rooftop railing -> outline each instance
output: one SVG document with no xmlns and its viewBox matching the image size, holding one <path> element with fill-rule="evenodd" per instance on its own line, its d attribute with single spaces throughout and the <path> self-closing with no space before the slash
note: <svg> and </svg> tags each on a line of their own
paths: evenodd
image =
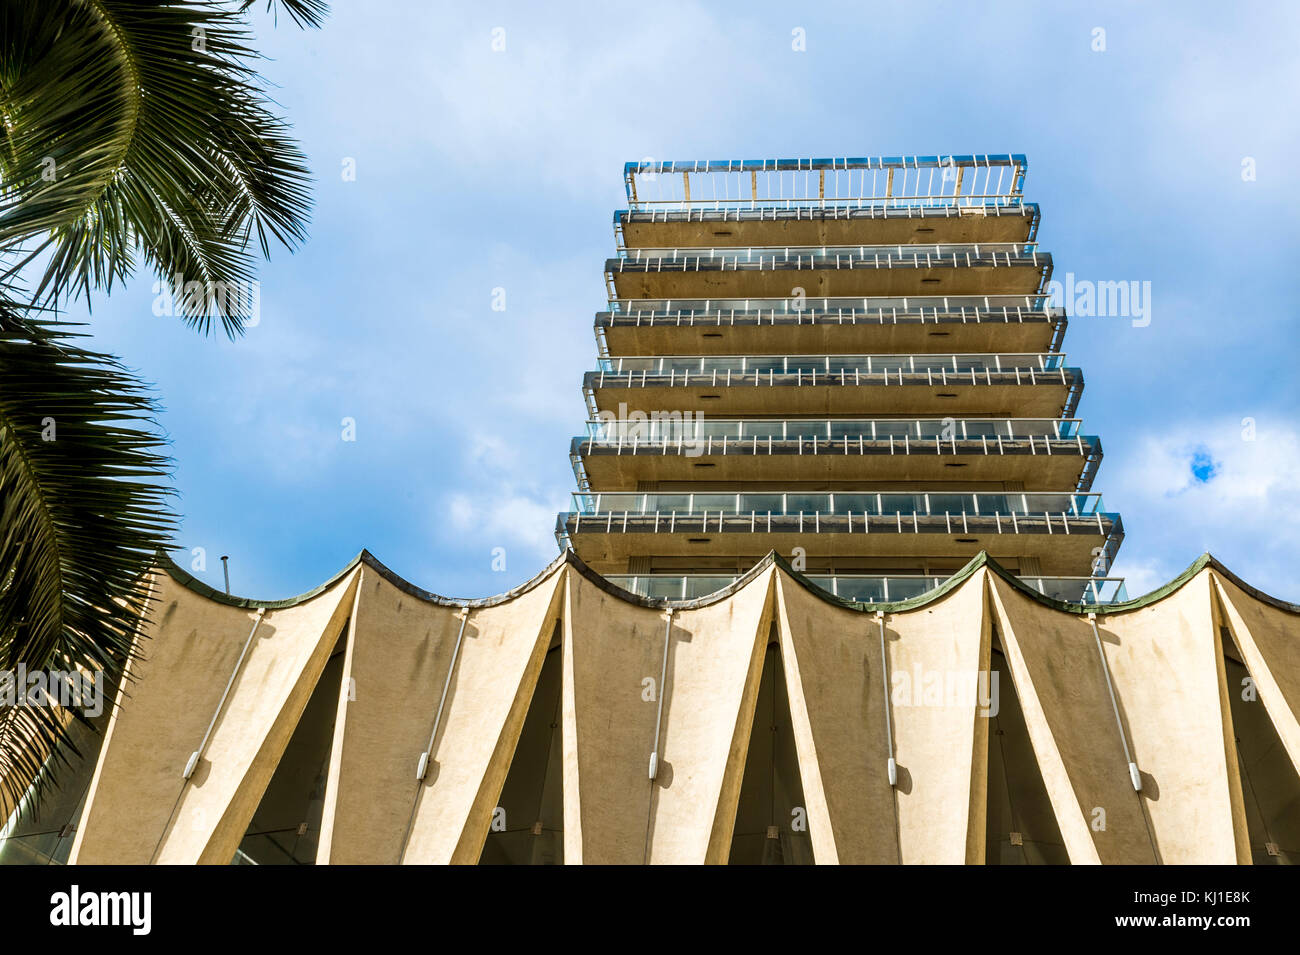
<svg viewBox="0 0 1300 955">
<path fill-rule="evenodd" d="M 973 155 L 698 161 L 679 162 L 646 160 L 625 164 L 625 185 L 630 209 L 821 208 L 832 206 L 1000 206 L 1020 202 L 1027 163 L 1023 154 Z"/>
<path fill-rule="evenodd" d="M 939 588 L 949 577 L 933 575 L 804 574 L 805 579 L 831 594 L 849 601 L 863 603 L 893 602 L 912 598 Z M 723 589 L 739 579 L 740 574 L 643 574 L 639 575 L 604 575 L 607 580 L 628 591 L 651 598 L 669 600 L 689 600 L 702 598 Z M 1124 579 L 1109 577 L 1046 577 L 1020 576 L 1021 582 L 1044 595 L 1062 601 L 1092 605 L 1103 605 L 1126 601 L 1128 597 Z"/>
</svg>

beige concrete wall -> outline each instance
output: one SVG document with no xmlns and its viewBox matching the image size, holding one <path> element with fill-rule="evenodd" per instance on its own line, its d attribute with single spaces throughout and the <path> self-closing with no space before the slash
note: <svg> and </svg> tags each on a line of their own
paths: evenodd
<svg viewBox="0 0 1300 955">
<path fill-rule="evenodd" d="M 611 356 L 666 355 L 827 355 L 865 353 L 878 354 L 1047 352 L 1053 340 L 1054 328 L 1047 320 L 965 322 L 955 321 L 912 323 L 858 319 L 857 323 L 749 324 L 727 324 L 725 316 L 722 324 L 651 324 L 606 327 L 606 338 Z"/>
<path fill-rule="evenodd" d="M 708 271 L 614 272 L 614 283 L 619 298 L 715 299 L 720 298 L 788 298 L 796 286 L 804 288 L 808 298 L 880 296 L 991 295 L 1030 295 L 1038 292 L 1041 279 L 1039 268 L 1016 264 L 1010 267 L 970 266 L 922 268 L 790 269 L 755 271 Z"/>
<path fill-rule="evenodd" d="M 890 753 L 885 714 L 886 689 L 875 616 L 832 606 L 782 571 L 777 573 L 779 630 L 782 662 L 814 856 L 819 864 L 897 864 L 900 860 L 895 797 L 885 772 Z"/>
<path fill-rule="evenodd" d="M 370 567 L 363 567 L 354 611 L 348 633 L 323 814 L 317 863 L 356 864 L 393 864 L 401 859 L 402 845 L 418 789 L 416 770 L 418 758 L 427 746 L 437 702 L 446 677 L 461 618 L 454 608 L 433 607 L 397 588 Z"/>
<path fill-rule="evenodd" d="M 767 454 L 760 443 L 757 454 L 736 451 L 732 441 L 726 453 L 702 454 L 692 457 L 671 448 L 669 453 L 628 453 L 627 449 L 601 448 L 583 455 L 583 463 L 592 486 L 605 491 L 636 491 L 639 482 L 715 482 L 733 490 L 739 486 L 754 490 L 759 482 L 769 482 L 775 487 L 807 487 L 834 481 L 856 490 L 869 484 L 862 477 L 870 475 L 870 485 L 910 483 L 924 484 L 927 490 L 934 487 L 952 488 L 955 475 L 963 482 L 982 482 L 1001 490 L 1004 481 L 1019 481 L 1027 491 L 1074 491 L 1087 459 L 1075 446 L 1054 449 L 1051 456 L 1044 455 L 1039 441 L 1033 454 L 1023 441 L 1015 453 L 999 454 L 995 444 L 990 454 L 972 453 L 953 454 L 947 445 L 939 455 L 932 452 L 905 454 L 899 446 L 896 453 L 857 454 L 824 453 L 812 455 L 810 443 L 806 454 Z M 712 445 L 716 453 L 721 451 L 721 440 Z"/>
<path fill-rule="evenodd" d="M 943 598 L 916 610 L 886 616 L 886 643 L 891 679 L 891 709 L 899 779 L 896 789 L 901 862 L 908 864 L 982 864 L 985 856 L 985 815 L 987 783 L 988 718 L 980 713 L 978 705 L 936 705 L 924 695 L 924 681 L 929 674 L 976 674 L 989 671 L 991 630 L 986 608 L 984 570 L 980 570 Z M 903 673 L 909 674 L 907 688 L 898 681 Z M 911 704 L 900 702 L 907 695 Z"/>
<path fill-rule="evenodd" d="M 727 248 L 757 246 L 887 245 L 921 243 L 962 243 L 1027 242 L 1033 219 L 1024 215 L 949 215 L 934 214 L 870 219 L 859 217 L 826 217 L 787 219 L 702 220 L 698 219 L 647 222 L 626 219 L 623 226 L 624 244 L 629 248 Z"/>
<path fill-rule="evenodd" d="M 666 678 L 660 686 L 666 616 L 659 611 L 627 604 L 574 572 L 570 578 L 565 644 L 564 742 L 566 829 L 566 862 L 691 864 L 727 862 L 764 652 L 772 618 L 772 572 L 768 570 L 726 601 L 701 609 L 682 611 L 673 617 Z M 660 693 L 664 698 L 657 778 L 652 783 L 647 775 Z"/>
<path fill-rule="evenodd" d="M 1230 864 L 1250 861 L 1238 766 L 1223 674 L 1223 651 L 1217 616 L 1211 601 L 1210 571 L 1204 570 L 1174 593 L 1139 610 L 1098 617 L 1098 625 L 1132 753 L 1142 775 L 1142 797 L 1158 861 L 1165 864 Z"/>
<path fill-rule="evenodd" d="M 355 571 L 320 594 L 292 608 L 266 612 L 238 672 L 235 667 L 257 616 L 256 611 L 228 606 L 198 595 L 163 573 L 157 577 L 157 602 L 122 694 L 122 705 L 110 722 L 70 860 L 81 864 L 228 863 L 234 855 L 350 610 L 356 579 Z M 232 674 L 235 678 L 202 757 L 189 781 L 182 778 L 186 763 L 199 746 Z"/>
<path fill-rule="evenodd" d="M 560 567 L 517 598 L 493 607 L 471 609 L 426 778 L 419 787 L 410 820 L 410 830 L 401 860 L 405 864 L 441 863 L 474 864 L 478 861 L 542 665 L 561 613 L 565 568 Z M 405 625 L 420 630 L 433 626 L 445 633 L 447 624 L 431 622 L 456 611 L 425 604 L 414 606 Z M 429 692 L 407 701 L 412 713 L 421 715 L 426 734 L 430 729 L 443 687 L 437 682 Z M 404 764 L 413 781 L 421 746 L 408 754 L 391 753 L 397 775 Z M 383 645 L 388 633 L 380 630 L 356 636 Z M 356 784 L 369 786 L 368 777 L 362 774 Z"/>
<path fill-rule="evenodd" d="M 164 573 L 155 577 L 156 601 L 94 773 L 71 860 L 82 863 L 226 863 L 241 840 L 345 622 L 349 619 L 318 861 L 338 863 L 474 863 L 481 853 L 547 650 L 560 640 L 564 861 L 606 863 L 723 863 L 728 859 L 766 646 L 778 640 L 813 851 L 819 863 L 981 863 L 985 856 L 989 723 L 979 700 L 932 698 L 927 680 L 988 671 L 995 628 L 1039 770 L 1071 861 L 1078 863 L 1218 863 L 1250 861 L 1231 710 L 1221 627 L 1228 627 L 1295 766 L 1300 667 L 1295 614 L 1266 604 L 1209 567 L 1149 606 L 1098 616 L 1098 627 L 1128 745 L 1141 771 L 1142 793 L 1133 793 L 1100 656 L 1087 617 L 1050 609 L 984 567 L 932 602 L 884 617 L 892 742 L 900 777 L 892 791 L 886 777 L 885 676 L 876 615 L 837 606 L 774 565 L 710 606 L 679 610 L 672 617 L 666 679 L 661 679 L 666 612 L 631 602 L 563 563 L 519 593 L 469 611 L 460 656 L 452 664 L 461 611 L 412 594 L 366 563 L 296 606 L 267 611 L 241 667 L 234 668 L 257 613 L 201 596 Z M 233 673 L 235 678 L 197 770 L 188 782 L 181 778 Z M 415 779 L 445 685 L 448 698 L 425 781 Z M 662 697 L 658 778 L 647 774 Z"/>
<path fill-rule="evenodd" d="M 1132 785 L 1099 651 L 1088 618 L 1053 610 L 1024 595 L 994 573 L 989 576 L 997 633 L 1010 669 L 1036 759 L 1072 863 L 1153 864 L 1156 860 L 1140 798 Z"/>
<path fill-rule="evenodd" d="M 579 573 L 570 573 L 566 584 L 562 705 L 565 841 L 565 863 L 640 864 L 648 860 L 647 840 L 653 784 L 647 775 L 659 697 L 666 614 L 627 603 L 596 586 Z"/>
</svg>

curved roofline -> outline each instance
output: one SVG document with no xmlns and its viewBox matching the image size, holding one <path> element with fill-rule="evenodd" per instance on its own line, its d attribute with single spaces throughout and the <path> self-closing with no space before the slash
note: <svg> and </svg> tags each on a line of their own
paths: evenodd
<svg viewBox="0 0 1300 955">
<path fill-rule="evenodd" d="M 1213 569 L 1252 597 L 1275 608 L 1300 616 L 1300 605 L 1271 596 L 1247 583 L 1207 552 L 1201 555 L 1180 574 L 1152 592 L 1124 602 L 1100 605 L 1065 602 L 1037 592 L 983 550 L 937 588 L 906 600 L 866 604 L 835 596 L 811 581 L 805 573 L 795 570 L 788 560 L 773 550 L 726 587 L 708 595 L 686 601 L 647 597 L 626 591 L 592 569 L 570 548 L 525 582 L 503 593 L 483 598 L 449 598 L 417 587 L 364 549 L 322 584 L 294 597 L 277 600 L 260 600 L 227 594 L 208 585 L 180 567 L 167 553 L 158 554 L 159 566 L 178 583 L 197 594 L 225 605 L 249 609 L 286 609 L 308 601 L 334 586 L 360 565 L 368 567 L 403 592 L 422 601 L 439 606 L 463 608 L 485 608 L 509 602 L 538 586 L 565 564 L 603 591 L 631 604 L 654 609 L 692 610 L 705 608 L 725 600 L 741 590 L 774 565 L 826 603 L 862 613 L 898 613 L 925 606 L 948 595 L 982 567 L 987 567 L 1019 592 L 1041 604 L 1063 612 L 1104 616 L 1140 609 L 1172 595 L 1205 568 Z"/>
<path fill-rule="evenodd" d="M 160 551 L 157 556 L 159 567 L 180 584 L 195 593 L 221 604 L 246 609 L 264 608 L 269 610 L 286 609 L 308 601 L 331 588 L 362 562 L 367 553 L 363 550 L 349 561 L 346 565 L 318 586 L 296 596 L 277 600 L 260 600 L 232 595 L 216 589 L 195 577 L 176 563 L 169 554 Z"/>
</svg>

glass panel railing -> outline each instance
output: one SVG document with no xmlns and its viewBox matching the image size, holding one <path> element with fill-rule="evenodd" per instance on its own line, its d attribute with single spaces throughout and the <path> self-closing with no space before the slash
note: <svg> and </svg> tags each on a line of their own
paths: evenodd
<svg viewBox="0 0 1300 955">
<path fill-rule="evenodd" d="M 948 577 L 912 575 L 812 574 L 806 577 L 813 584 L 842 599 L 862 603 L 892 602 L 916 597 L 942 586 Z M 698 599 L 722 589 L 736 581 L 740 575 L 704 574 L 647 574 L 643 575 L 609 575 L 606 579 L 628 591 L 652 598 L 673 600 Z M 1124 578 L 1101 577 L 1022 577 L 1021 582 L 1030 588 L 1051 598 L 1077 604 L 1100 605 L 1124 602 L 1128 597 Z"/>
<path fill-rule="evenodd" d="M 888 581 L 884 578 L 845 578 L 838 580 L 832 577 L 814 578 L 814 583 L 845 599 L 860 602 L 882 602 L 887 600 Z"/>
<path fill-rule="evenodd" d="M 1022 581 L 1038 592 L 1055 599 L 1073 603 L 1101 604 L 1122 602 L 1129 599 L 1123 578 L 1063 578 L 1021 577 Z"/>
<path fill-rule="evenodd" d="M 675 494 L 622 492 L 574 493 L 572 514 L 631 514 L 696 516 L 705 515 L 748 515 L 795 516 L 863 514 L 871 516 L 899 515 L 973 517 L 1053 515 L 1088 517 L 1105 513 L 1100 494 L 1049 492 L 997 493 L 954 493 L 941 491 L 933 492 L 747 493 L 739 492 L 679 493 Z"/>
<path fill-rule="evenodd" d="M 993 354 L 783 356 L 639 356 L 605 357 L 598 360 L 597 371 L 612 374 L 640 373 L 663 376 L 702 375 L 788 375 L 813 376 L 851 374 L 879 375 L 918 374 L 967 374 L 974 372 L 1052 371 L 1064 367 L 1065 356 L 1060 353 L 999 353 Z"/>
<path fill-rule="evenodd" d="M 593 442 L 624 443 L 636 440 L 641 443 L 690 438 L 736 441 L 761 440 L 851 440 L 887 441 L 891 439 L 961 441 L 1002 438 L 1011 441 L 1034 439 L 1070 439 L 1080 434 L 1080 419 L 944 418 L 718 419 L 669 413 L 633 415 L 620 419 L 611 412 L 608 416 L 586 422 L 586 437 Z"/>
<path fill-rule="evenodd" d="M 702 248 L 690 247 L 618 248 L 617 259 L 629 263 L 656 263 L 665 260 L 713 263 L 725 267 L 753 266 L 796 259 L 813 260 L 820 263 L 845 265 L 865 261 L 882 265 L 895 262 L 912 263 L 936 263 L 947 262 L 961 264 L 978 259 L 1035 257 L 1037 250 L 1037 243 L 939 243 L 925 244 L 830 246 L 787 246 Z"/>
<path fill-rule="evenodd" d="M 976 312 L 996 313 L 1043 312 L 1050 308 L 1050 297 L 1045 295 L 958 295 L 954 296 L 884 296 L 804 298 L 642 299 L 615 300 L 609 303 L 610 312 L 634 314 L 643 312 L 670 315 L 758 312 L 857 313 L 885 316 L 906 315 L 962 314 Z"/>
</svg>

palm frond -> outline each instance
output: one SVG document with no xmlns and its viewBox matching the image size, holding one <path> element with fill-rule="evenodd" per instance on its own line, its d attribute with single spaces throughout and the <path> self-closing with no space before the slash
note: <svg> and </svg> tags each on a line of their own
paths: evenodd
<svg viewBox="0 0 1300 955">
<path fill-rule="evenodd" d="M 166 484 L 167 462 L 160 452 L 165 443 L 152 420 L 156 410 L 150 395 L 114 358 L 81 348 L 69 326 L 29 319 L 5 289 L 0 289 L 0 670 L 102 671 L 109 682 L 116 682 L 129 655 L 134 631 L 147 605 L 147 573 L 158 551 L 167 549 L 174 527 Z M 66 743 L 66 713 L 47 707 L 19 707 L 0 711 L 0 793 L 15 800 L 49 753 Z"/>
<path fill-rule="evenodd" d="M 323 0 L 265 0 L 268 11 L 282 8 L 299 27 L 320 27 L 328 13 L 328 3 Z M 241 0 L 241 12 L 257 4 L 257 0 Z"/>
<path fill-rule="evenodd" d="M 269 255 L 271 240 L 291 248 L 304 239 L 310 206 L 309 172 L 284 123 L 269 110 L 240 6 L 165 0 L 33 0 L 0 5 L 0 110 L 5 124 L 0 143 L 0 248 L 35 243 L 49 246 L 48 264 L 35 293 L 44 302 L 105 288 L 130 274 L 139 256 L 167 282 L 195 285 L 205 294 L 175 297 L 183 318 L 206 333 L 216 317 L 228 335 L 238 335 L 249 316 L 245 292 L 253 281 L 253 259 L 248 247 L 254 231 L 263 255 Z M 322 7 L 312 0 L 285 5 L 295 20 Z"/>
</svg>

